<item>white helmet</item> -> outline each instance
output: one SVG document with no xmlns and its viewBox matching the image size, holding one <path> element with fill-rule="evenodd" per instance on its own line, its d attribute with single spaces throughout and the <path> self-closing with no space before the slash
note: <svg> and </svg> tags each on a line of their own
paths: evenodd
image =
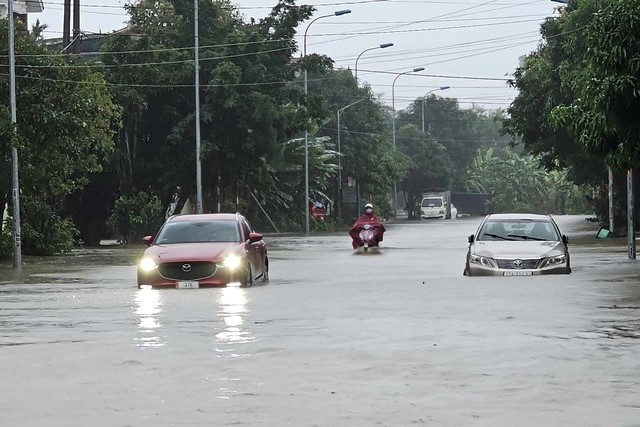
<svg viewBox="0 0 640 427">
<path fill-rule="evenodd" d="M 368 203 L 365 205 L 365 209 L 369 208 L 373 209 L 373 205 L 371 203 Z"/>
</svg>

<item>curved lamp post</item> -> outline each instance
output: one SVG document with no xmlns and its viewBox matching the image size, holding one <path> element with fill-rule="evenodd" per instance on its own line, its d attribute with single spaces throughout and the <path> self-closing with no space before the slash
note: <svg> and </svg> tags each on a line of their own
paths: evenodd
<svg viewBox="0 0 640 427">
<path fill-rule="evenodd" d="M 439 88 L 437 88 L 429 91 L 423 96 L 422 101 L 422 132 L 425 133 L 425 114 L 424 101 L 427 96 L 433 92 L 446 90 L 450 88 L 450 86 L 442 86 Z"/>
<path fill-rule="evenodd" d="M 382 49 L 394 46 L 394 44 L 392 43 L 384 43 L 377 46 L 366 49 L 359 54 L 356 59 L 355 64 L 355 79 L 357 84 L 358 79 L 357 75 L 358 65 L 358 61 L 362 55 L 366 52 L 377 49 Z"/>
<path fill-rule="evenodd" d="M 368 98 L 362 98 L 348 105 L 337 110 L 337 140 L 338 162 L 338 189 L 337 193 L 338 199 L 337 207 L 338 213 L 338 217 L 340 220 L 341 216 L 342 195 L 341 190 L 342 179 L 341 156 L 341 132 L 340 117 L 343 111 L 367 99 Z"/>
<path fill-rule="evenodd" d="M 305 200 L 304 204 L 305 214 L 305 232 L 308 236 L 309 232 L 310 216 L 308 202 L 309 204 L 309 168 L 308 145 L 308 130 L 305 128 Z M 324 15 L 316 18 L 310 22 L 305 30 L 303 40 L 303 59 L 306 59 L 307 54 L 306 43 L 307 33 L 311 25 L 318 20 L 324 18 L 343 15 L 351 13 L 351 10 L 347 9 L 345 10 L 340 10 L 328 15 Z M 306 98 L 308 94 L 308 86 L 307 67 L 305 62 L 304 65 L 304 93 Z"/>
<path fill-rule="evenodd" d="M 403 75 L 411 73 L 416 73 L 424 70 L 424 67 L 419 67 L 398 74 L 394 79 L 392 85 L 392 137 L 394 149 L 396 148 L 396 142 L 395 119 L 395 84 L 398 78 Z M 393 201 L 394 219 L 397 218 L 397 184 L 394 178 Z"/>
</svg>

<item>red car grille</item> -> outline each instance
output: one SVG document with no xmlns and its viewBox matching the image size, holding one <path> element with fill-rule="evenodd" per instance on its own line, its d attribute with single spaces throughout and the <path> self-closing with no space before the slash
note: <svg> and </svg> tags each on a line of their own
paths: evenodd
<svg viewBox="0 0 640 427">
<path fill-rule="evenodd" d="M 215 263 L 209 262 L 178 262 L 174 263 L 163 263 L 158 268 L 159 272 L 164 279 L 175 280 L 198 280 L 210 277 L 215 273 L 216 267 Z"/>
</svg>

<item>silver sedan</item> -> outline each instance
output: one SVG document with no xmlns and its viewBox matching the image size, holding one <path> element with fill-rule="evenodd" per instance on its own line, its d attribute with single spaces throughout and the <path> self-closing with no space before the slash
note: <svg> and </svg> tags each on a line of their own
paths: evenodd
<svg viewBox="0 0 640 427">
<path fill-rule="evenodd" d="M 468 238 L 469 246 L 465 266 L 464 275 L 469 276 L 491 275 L 496 276 L 523 276 L 545 274 L 569 274 L 571 270 L 567 236 L 562 235 L 556 223 L 550 215 L 522 214 L 493 214 L 485 217 L 475 233 Z"/>
</svg>

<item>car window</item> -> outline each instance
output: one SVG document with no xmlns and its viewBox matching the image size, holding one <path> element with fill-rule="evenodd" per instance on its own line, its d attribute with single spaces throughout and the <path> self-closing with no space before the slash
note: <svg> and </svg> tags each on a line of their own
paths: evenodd
<svg viewBox="0 0 640 427">
<path fill-rule="evenodd" d="M 525 241 L 529 240 L 546 241 L 560 241 L 559 236 L 553 224 L 549 221 L 515 220 L 504 220 L 500 221 L 487 221 L 483 226 L 478 236 L 478 240 L 504 240 Z"/>
<path fill-rule="evenodd" d="M 238 242 L 240 239 L 237 226 L 235 221 L 218 220 L 220 221 L 179 221 L 167 223 L 161 231 L 156 240 L 156 244 L 190 243 L 207 242 Z"/>
<path fill-rule="evenodd" d="M 251 227 L 246 220 L 244 220 L 241 222 L 241 226 L 243 231 L 244 238 L 246 241 L 249 237 L 250 232 L 251 234 L 252 229 Z"/>
<path fill-rule="evenodd" d="M 478 236 L 478 240 L 506 240 L 509 238 L 507 236 L 508 232 L 506 227 L 503 222 L 486 222 L 483 226 Z"/>
<path fill-rule="evenodd" d="M 422 202 L 421 206 L 424 207 L 442 207 L 442 199 L 440 198 L 426 198 L 422 200 Z"/>
<path fill-rule="evenodd" d="M 531 228 L 528 235 L 533 238 L 541 240 L 550 241 L 560 241 L 559 237 L 553 225 L 549 222 L 535 222 Z"/>
</svg>

